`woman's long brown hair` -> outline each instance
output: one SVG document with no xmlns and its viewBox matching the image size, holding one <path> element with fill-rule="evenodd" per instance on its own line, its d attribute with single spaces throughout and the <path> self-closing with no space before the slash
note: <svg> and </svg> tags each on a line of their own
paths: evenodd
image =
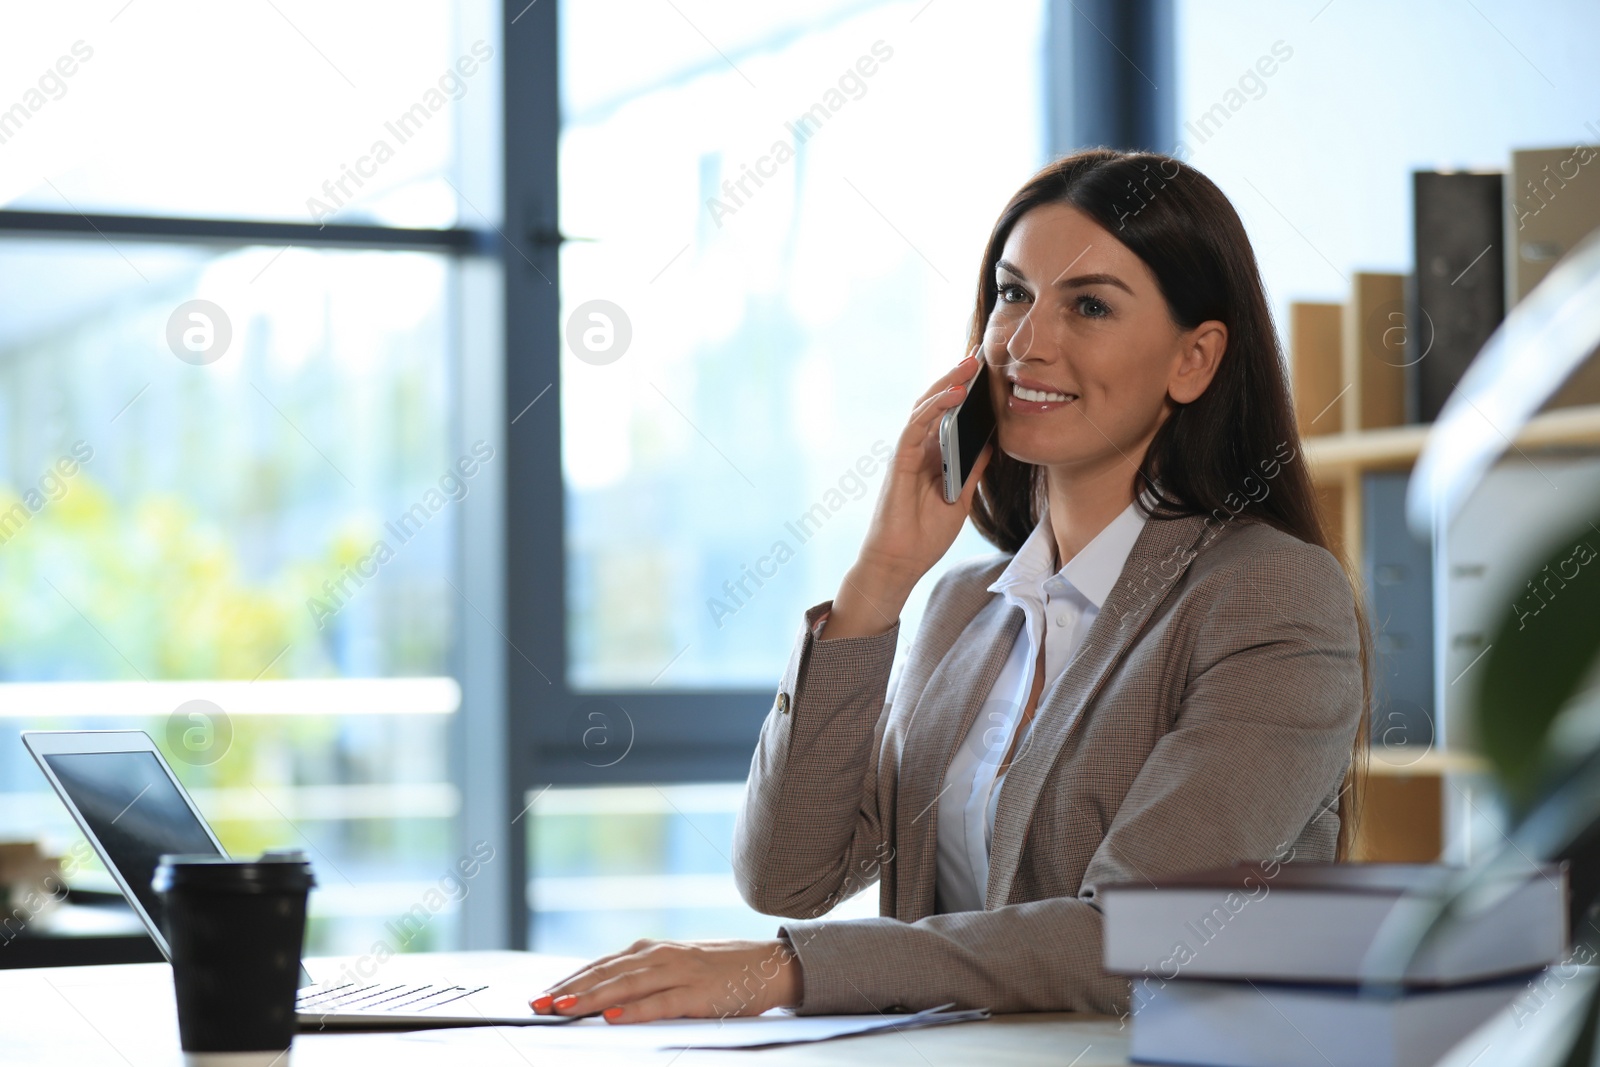
<svg viewBox="0 0 1600 1067">
<path fill-rule="evenodd" d="M 980 344 L 996 300 L 995 267 L 1014 224 L 1028 211 L 1043 204 L 1066 203 L 1083 212 L 1132 250 L 1154 273 L 1174 323 L 1185 330 L 1212 319 L 1227 326 L 1227 348 L 1209 387 L 1194 401 L 1179 406 L 1157 431 L 1134 478 L 1136 500 L 1148 490 L 1155 504 L 1140 507 L 1155 518 L 1238 512 L 1236 518 L 1265 522 L 1305 542 L 1327 549 L 1338 558 L 1354 596 L 1359 634 L 1362 690 L 1360 718 L 1349 768 L 1337 801 L 1340 826 L 1336 857 L 1349 858 L 1358 816 L 1371 728 L 1372 647 L 1362 582 L 1331 541 L 1318 512 L 1312 481 L 1305 466 L 1282 353 L 1252 248 L 1240 219 L 1223 193 L 1200 172 L 1170 156 L 1095 148 L 1068 155 L 1044 167 L 1016 193 L 997 220 L 985 250 L 968 347 Z M 972 519 L 978 531 L 1001 551 L 1016 552 L 1040 518 L 1044 501 L 1044 470 L 995 450 L 973 502 Z M 1259 482 L 1258 463 L 1273 458 L 1286 443 L 1293 451 L 1260 501 L 1246 495 L 1250 478 Z"/>
</svg>

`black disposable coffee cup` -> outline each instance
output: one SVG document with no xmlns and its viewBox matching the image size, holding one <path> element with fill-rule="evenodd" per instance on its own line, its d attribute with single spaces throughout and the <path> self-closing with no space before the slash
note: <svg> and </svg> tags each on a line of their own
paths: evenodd
<svg viewBox="0 0 1600 1067">
<path fill-rule="evenodd" d="M 163 927 L 171 952 L 182 1048 L 187 1053 L 282 1052 L 290 1047 L 296 1024 L 295 1006 L 309 890 L 316 883 L 303 852 L 265 852 L 258 860 L 228 859 L 211 855 L 162 855 L 151 886 L 163 898 Z"/>
</svg>

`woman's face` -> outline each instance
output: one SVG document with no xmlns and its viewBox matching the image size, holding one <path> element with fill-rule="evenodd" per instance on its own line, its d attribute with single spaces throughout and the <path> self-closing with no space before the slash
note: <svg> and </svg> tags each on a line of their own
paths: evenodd
<svg viewBox="0 0 1600 1067">
<path fill-rule="evenodd" d="M 985 329 L 983 346 L 997 418 L 999 448 L 1018 460 L 1036 465 L 1095 468 L 1127 461 L 1137 466 L 1154 434 L 1177 404 L 1198 398 L 1211 379 L 1226 342 L 1226 327 L 1212 320 L 1185 332 L 1174 323 L 1153 274 L 1141 259 L 1079 209 L 1062 203 L 1033 208 L 1019 219 L 1006 240 L 993 280 L 999 294 Z"/>
</svg>

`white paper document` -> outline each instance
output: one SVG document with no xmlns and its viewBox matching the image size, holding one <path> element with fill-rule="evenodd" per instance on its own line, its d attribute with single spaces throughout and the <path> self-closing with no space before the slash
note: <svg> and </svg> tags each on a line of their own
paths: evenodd
<svg viewBox="0 0 1600 1067">
<path fill-rule="evenodd" d="M 712 1021 L 678 1020 L 644 1025 L 648 1027 L 682 1027 L 683 1031 L 675 1034 L 661 1033 L 671 1041 L 658 1047 L 666 1049 L 693 1048 L 758 1048 L 813 1042 L 883 1031 L 912 1029 L 986 1019 L 990 1016 L 987 1010 L 948 1011 L 947 1006 L 904 1015 L 806 1016 L 768 1015 Z"/>
<path fill-rule="evenodd" d="M 949 1005 L 912 1014 L 886 1015 L 798 1016 L 775 1010 L 760 1016 L 719 1019 L 685 1019 L 616 1026 L 597 1019 L 584 1019 L 567 1026 L 544 1028 L 504 1028 L 500 1032 L 516 1046 L 580 1046 L 663 1050 L 692 1049 L 754 1049 L 815 1042 L 873 1033 L 923 1028 L 986 1019 L 991 1015 L 987 1010 L 950 1011 Z M 445 1042 L 461 1048 L 487 1033 L 487 1027 L 468 1030 L 422 1031 L 404 1035 L 404 1040 Z"/>
</svg>

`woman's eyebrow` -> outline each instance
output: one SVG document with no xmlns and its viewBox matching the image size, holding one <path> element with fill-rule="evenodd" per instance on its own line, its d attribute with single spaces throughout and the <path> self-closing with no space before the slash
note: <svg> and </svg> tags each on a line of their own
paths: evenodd
<svg viewBox="0 0 1600 1067">
<path fill-rule="evenodd" d="M 1026 280 L 1024 274 L 1012 264 L 1002 258 L 996 261 L 995 267 L 996 271 L 1004 271 L 1022 280 Z"/>
<path fill-rule="evenodd" d="M 1106 273 L 1092 273 L 1059 280 L 1055 284 L 1065 287 L 1075 287 L 1094 284 L 1110 285 L 1121 289 L 1130 295 L 1134 295 L 1130 287 L 1114 275 Z"/>
<path fill-rule="evenodd" d="M 1102 272 L 1085 274 L 1063 279 L 1058 279 L 1054 284 L 1067 288 L 1098 284 L 1110 285 L 1121 289 L 1131 295 L 1135 295 L 1127 284 L 1114 275 Z M 1021 279 L 1025 279 L 1025 275 L 1014 265 L 1003 259 L 998 259 L 995 266 L 997 271 L 1003 270 Z"/>
</svg>

